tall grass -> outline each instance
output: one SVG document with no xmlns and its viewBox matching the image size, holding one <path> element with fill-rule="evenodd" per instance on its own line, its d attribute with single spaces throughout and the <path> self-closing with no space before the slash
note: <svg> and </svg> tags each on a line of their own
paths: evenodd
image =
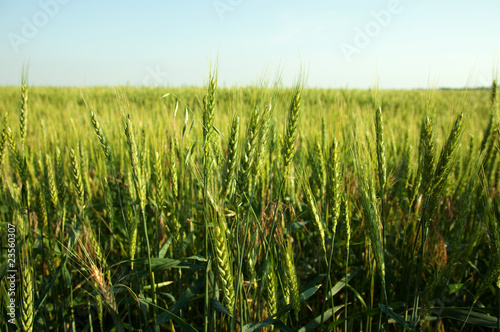
<svg viewBox="0 0 500 332">
<path fill-rule="evenodd" d="M 4 248 L 8 223 L 17 225 L 18 314 L 15 326 L 2 319 L 0 330 L 161 330 L 252 331 L 259 330 L 430 330 L 445 331 L 498 328 L 500 294 L 497 283 L 500 267 L 500 238 L 498 234 L 500 178 L 499 129 L 496 83 L 490 91 L 378 91 L 375 103 L 368 91 L 306 89 L 300 84 L 293 89 L 260 87 L 220 88 L 216 70 L 209 77 L 206 88 L 151 89 L 126 87 L 85 89 L 30 87 L 24 74 L 20 90 L 8 86 L 0 89 L 2 116 L 0 144 L 0 237 Z M 6 312 L 9 303 L 6 259 L 0 265 L 1 311 Z"/>
</svg>

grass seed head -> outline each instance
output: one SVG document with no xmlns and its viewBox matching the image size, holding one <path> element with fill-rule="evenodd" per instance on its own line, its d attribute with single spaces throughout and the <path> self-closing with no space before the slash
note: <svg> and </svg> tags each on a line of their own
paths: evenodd
<svg viewBox="0 0 500 332">
<path fill-rule="evenodd" d="M 91 110 L 90 111 L 91 123 L 99 140 L 102 150 L 106 157 L 110 165 L 113 165 L 113 157 L 107 140 L 103 132 L 100 124 L 95 113 Z"/>
<path fill-rule="evenodd" d="M 420 137 L 419 156 L 419 167 L 420 173 L 422 180 L 420 188 L 422 193 L 429 196 L 430 192 L 433 178 L 432 177 L 434 173 L 434 160 L 435 156 L 434 147 L 433 122 L 429 116 L 426 116 L 422 124 Z"/>
<path fill-rule="evenodd" d="M 382 196 L 385 192 L 385 188 L 387 179 L 387 172 L 385 151 L 384 130 L 382 118 L 382 114 L 381 107 L 377 107 L 375 114 L 376 139 L 377 149 L 377 155 L 378 167 L 379 183 Z"/>
<path fill-rule="evenodd" d="M 80 169 L 80 164 L 78 159 L 73 148 L 71 148 L 70 151 L 70 157 L 72 169 L 73 180 L 76 192 L 79 200 L 79 204 L 84 205 L 85 205 L 85 199 L 84 186 Z"/>
<path fill-rule="evenodd" d="M 22 330 L 28 332 L 33 331 L 34 313 L 34 300 L 33 273 L 33 269 L 30 252 L 32 248 L 29 248 L 29 241 L 23 244 L 21 255 L 21 284 L 22 302 L 21 311 L 22 309 L 21 322 Z"/>
<path fill-rule="evenodd" d="M 292 162 L 293 158 L 295 154 L 295 142 L 297 135 L 301 101 L 301 91 L 298 87 L 292 100 L 289 108 L 289 112 L 287 122 L 283 148 L 283 156 L 284 162 L 283 173 L 286 178 L 290 175 L 290 166 Z"/>
<path fill-rule="evenodd" d="M 290 239 L 285 240 L 285 245 L 282 251 L 284 256 L 283 261 L 285 265 L 285 269 L 284 270 L 285 274 L 286 286 L 288 290 L 290 297 L 290 302 L 292 305 L 295 315 L 296 320 L 298 321 L 300 310 L 300 289 L 296 272 L 294 259 L 293 248 Z"/>
<path fill-rule="evenodd" d="M 226 306 L 226 309 L 231 313 L 233 313 L 233 309 L 235 302 L 235 295 L 234 284 L 230 251 L 227 245 L 227 236 L 226 238 L 227 228 L 226 221 L 220 216 L 219 216 L 216 227 L 214 229 L 214 248 L 217 267 L 217 274 L 219 282 L 220 282 L 223 294 L 223 301 Z"/>
<path fill-rule="evenodd" d="M 239 115 L 235 115 L 232 122 L 231 128 L 231 132 L 229 140 L 228 147 L 226 166 L 224 180 L 224 185 L 222 195 L 223 198 L 231 197 L 233 192 L 237 176 L 237 163 L 239 144 L 239 135 L 240 119 Z"/>
<path fill-rule="evenodd" d="M 333 140 L 332 144 L 330 148 L 329 164 L 328 189 L 331 209 L 332 221 L 332 232 L 335 232 L 340 213 L 341 195 L 342 176 L 341 173 L 340 165 L 339 146 L 337 140 Z"/>
<path fill-rule="evenodd" d="M 317 209 L 315 200 L 310 187 L 306 179 L 302 178 L 305 197 L 306 201 L 310 209 L 314 219 L 314 223 L 320 235 L 321 245 L 323 252 L 326 258 L 325 234 L 325 231 L 323 223 L 320 217 Z"/>
<path fill-rule="evenodd" d="M 20 119 L 20 127 L 21 147 L 23 151 L 24 149 L 24 142 L 26 137 L 28 117 L 28 92 L 27 77 L 25 73 L 23 73 L 23 76 L 21 90 L 21 96 Z"/>
<path fill-rule="evenodd" d="M 132 172 L 134 185 L 141 209 L 144 209 L 146 205 L 146 190 L 142 173 L 141 166 L 137 149 L 133 127 L 130 117 L 125 118 L 125 134 L 127 139 L 130 161 Z"/>
</svg>

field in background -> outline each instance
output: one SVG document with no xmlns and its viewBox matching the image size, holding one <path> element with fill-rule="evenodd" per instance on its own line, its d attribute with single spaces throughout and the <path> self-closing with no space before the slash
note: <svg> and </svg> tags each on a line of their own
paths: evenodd
<svg viewBox="0 0 500 332">
<path fill-rule="evenodd" d="M 439 331 L 488 330 L 499 326 L 500 233 L 499 228 L 500 135 L 495 84 L 493 90 L 374 91 L 259 88 L 217 88 L 215 76 L 210 78 L 206 88 L 90 88 L 0 87 L 1 138 L 0 159 L 1 331 L 15 331 L 18 327 L 8 322 L 10 301 L 9 288 L 9 223 L 15 226 L 16 307 L 14 320 L 19 328 L 28 331 L 191 330 L 321 330 L 371 331 L 435 329 Z"/>
</svg>

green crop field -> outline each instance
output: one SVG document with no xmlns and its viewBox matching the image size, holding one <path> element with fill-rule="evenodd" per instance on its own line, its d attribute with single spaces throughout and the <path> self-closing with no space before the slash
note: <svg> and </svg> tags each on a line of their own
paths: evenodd
<svg viewBox="0 0 500 332">
<path fill-rule="evenodd" d="M 309 89 L 299 82 L 295 88 L 266 87 L 218 88 L 216 75 L 211 73 L 204 88 L 158 88 L 112 87 L 72 88 L 30 87 L 24 75 L 21 87 L 0 87 L 0 242 L 1 246 L 0 275 L 0 331 L 314 331 L 421 331 L 489 331 L 500 326 L 500 207 L 500 135 L 495 83 L 491 89 L 380 91 Z"/>
</svg>

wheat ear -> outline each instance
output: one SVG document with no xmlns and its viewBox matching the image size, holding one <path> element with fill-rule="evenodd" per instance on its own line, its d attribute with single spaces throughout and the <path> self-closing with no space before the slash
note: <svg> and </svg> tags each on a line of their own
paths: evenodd
<svg viewBox="0 0 500 332">
<path fill-rule="evenodd" d="M 207 185 L 208 177 L 210 170 L 212 162 L 211 143 L 213 130 L 215 109 L 215 104 L 217 87 L 217 83 L 216 76 L 211 76 L 209 84 L 207 93 L 204 98 L 203 102 L 204 106 L 203 119 L 203 135 L 204 139 L 203 144 L 204 153 L 203 157 L 204 163 L 204 177 L 205 185 Z"/>
<path fill-rule="evenodd" d="M 311 163 L 313 168 L 313 172 L 312 177 L 316 186 L 317 191 L 315 191 L 316 194 L 319 190 L 319 196 L 322 200 L 326 194 L 326 165 L 322 146 L 319 140 L 320 139 L 316 139 L 314 146 L 314 151 L 311 155 Z"/>
<path fill-rule="evenodd" d="M 103 132 L 100 124 L 94 111 L 90 110 L 89 113 L 90 113 L 91 121 L 92 125 L 99 140 L 102 150 L 106 157 L 110 165 L 113 165 L 113 156 L 107 140 Z"/>
<path fill-rule="evenodd" d="M 376 133 L 377 153 L 378 169 L 379 181 L 381 196 L 383 196 L 385 192 L 385 188 L 387 179 L 387 175 L 386 158 L 385 151 L 384 130 L 382 118 L 382 114 L 381 107 L 377 107 L 375 114 L 375 121 Z"/>
<path fill-rule="evenodd" d="M 78 198 L 80 206 L 84 206 L 85 204 L 85 198 L 84 187 L 81 173 L 80 168 L 80 164 L 73 148 L 71 148 L 70 151 L 70 155 L 72 170 L 73 180 L 75 188 Z"/>
<path fill-rule="evenodd" d="M 156 151 L 155 156 L 154 170 L 155 188 L 155 200 L 158 207 L 158 209 L 161 213 L 164 203 L 164 194 L 163 173 L 162 160 L 158 151 Z"/>
<path fill-rule="evenodd" d="M 176 157 L 176 145 L 174 140 L 173 137 L 170 141 L 169 146 L 168 156 L 169 166 L 169 175 L 172 186 L 172 191 L 174 200 L 177 204 L 177 202 L 179 198 L 179 188 L 178 173 Z"/>
<path fill-rule="evenodd" d="M 430 117 L 426 116 L 422 123 L 420 136 L 419 155 L 419 171 L 422 181 L 421 179 L 420 191 L 425 195 L 429 195 L 431 189 L 432 181 L 432 176 L 434 172 L 434 161 L 435 155 L 434 148 L 433 123 Z"/>
<path fill-rule="evenodd" d="M 7 131 L 8 125 L 7 120 L 7 116 L 5 113 L 3 120 L 3 126 L 2 133 L 0 139 L 0 166 L 2 165 L 4 157 L 5 157 L 5 153 L 4 153 L 7 141 Z"/>
<path fill-rule="evenodd" d="M 339 147 L 338 142 L 334 139 L 330 148 L 329 169 L 329 191 L 328 189 L 331 208 L 331 214 L 332 222 L 331 229 L 333 233 L 335 233 L 340 213 L 341 197 L 341 186 L 342 182 L 340 166 L 339 153 Z"/>
<path fill-rule="evenodd" d="M 300 111 L 301 90 L 297 87 L 294 97 L 291 102 L 289 109 L 289 111 L 284 139 L 283 152 L 284 165 L 283 166 L 283 173 L 286 178 L 290 175 L 290 168 L 293 158 L 295 154 L 295 142 L 297 135 L 298 123 Z"/>
<path fill-rule="evenodd" d="M 300 310 L 300 305 L 299 286 L 294 260 L 293 248 L 290 240 L 286 239 L 283 251 L 283 261 L 285 265 L 285 269 L 284 270 L 285 274 L 286 286 L 290 295 L 290 299 L 295 315 L 296 320 L 298 321 Z"/>
<path fill-rule="evenodd" d="M 266 262 L 265 277 L 265 282 L 267 294 L 267 304 L 268 316 L 276 314 L 277 310 L 277 294 L 278 290 L 277 283 L 277 278 L 275 268 L 276 268 L 272 252 L 270 252 L 270 256 L 268 261 Z"/>
<path fill-rule="evenodd" d="M 432 192 L 427 203 L 428 205 L 423 217 L 425 225 L 429 222 L 437 208 L 439 195 L 440 196 L 451 169 L 452 162 L 455 156 L 455 152 L 458 146 L 459 139 L 461 136 L 463 125 L 463 113 L 460 113 L 455 120 L 447 140 L 442 150 L 433 176 L 432 184 Z"/>
<path fill-rule="evenodd" d="M 28 115 L 28 91 L 27 78 L 27 74 L 24 70 L 23 73 L 21 91 L 21 96 L 20 119 L 20 127 L 21 147 L 24 151 L 24 144 L 26 136 L 27 129 Z"/>
<path fill-rule="evenodd" d="M 125 133 L 129 150 L 129 154 L 132 171 L 134 185 L 141 209 L 144 209 L 146 205 L 146 190 L 144 182 L 142 175 L 136 143 L 132 123 L 129 116 L 125 120 Z"/>
<path fill-rule="evenodd" d="M 235 294 L 231 259 L 226 235 L 227 231 L 227 226 L 225 221 L 222 216 L 218 216 L 218 225 L 214 229 L 214 247 L 217 266 L 217 275 L 222 289 L 224 302 L 227 310 L 232 314 L 235 302 Z"/>
<path fill-rule="evenodd" d="M 231 132 L 229 140 L 227 157 L 223 191 L 221 196 L 225 198 L 227 197 L 231 197 L 234 190 L 237 172 L 237 163 L 239 143 L 239 133 L 240 119 L 238 114 L 233 119 L 231 128 Z"/>
<path fill-rule="evenodd" d="M 321 219 L 317 210 L 316 203 L 310 187 L 307 180 L 303 177 L 302 181 L 303 183 L 303 188 L 306 201 L 310 209 L 314 219 L 314 223 L 320 235 L 321 244 L 324 256 L 326 261 L 326 256 L 325 235 L 325 231 L 323 223 Z"/>
<path fill-rule="evenodd" d="M 33 268 L 30 256 L 31 249 L 29 243 L 28 245 L 29 239 L 28 241 L 23 243 L 21 255 L 21 272 L 22 270 L 21 278 L 22 290 L 21 288 L 22 298 L 22 317 L 21 315 L 22 331 L 29 332 L 33 331 L 34 313 L 34 299 L 33 276 Z"/>
<path fill-rule="evenodd" d="M 268 139 L 270 126 L 270 122 L 273 108 L 272 99 L 267 105 L 264 110 L 261 117 L 261 122 L 259 126 L 260 127 L 258 139 L 258 145 L 256 154 L 252 169 L 253 178 L 255 179 L 258 177 L 265 160 L 264 156 L 266 152 L 266 148 L 268 143 Z"/>
<path fill-rule="evenodd" d="M 249 195 L 252 183 L 252 179 L 251 174 L 252 165 L 255 159 L 257 138 L 259 133 L 260 113 L 258 107 L 255 107 L 252 116 L 248 129 L 247 137 L 242 158 L 240 165 L 240 175 L 238 185 L 239 192 L 242 200 L 246 203 L 249 199 Z"/>
<path fill-rule="evenodd" d="M 54 211 L 58 208 L 59 203 L 59 199 L 57 190 L 55 176 L 54 178 L 53 168 L 50 156 L 47 153 L 44 158 L 44 170 L 46 185 L 50 199 L 51 204 Z"/>
</svg>

